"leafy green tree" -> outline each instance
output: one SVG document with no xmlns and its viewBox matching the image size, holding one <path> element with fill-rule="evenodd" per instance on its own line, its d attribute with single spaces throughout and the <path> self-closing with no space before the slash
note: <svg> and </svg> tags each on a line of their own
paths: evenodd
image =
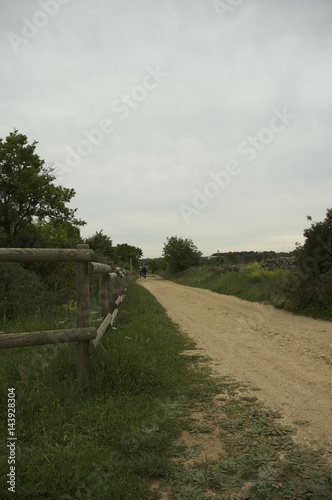
<svg viewBox="0 0 332 500">
<path fill-rule="evenodd" d="M 116 262 L 124 267 L 129 268 L 131 261 L 134 268 L 138 268 L 139 259 L 143 256 L 143 252 L 140 248 L 124 243 L 122 244 L 118 244 L 115 248 Z"/>
<path fill-rule="evenodd" d="M 294 310 L 298 310 L 307 312 L 312 315 L 326 319 L 331 319 L 332 315 L 332 213 L 332 209 L 328 209 L 324 221 L 314 222 L 311 216 L 307 216 L 307 220 L 311 222 L 311 226 L 304 230 L 304 234 L 305 240 L 302 246 L 297 242 L 295 253 L 298 266 L 297 270 L 291 278 L 289 286 L 289 296 Z"/>
<path fill-rule="evenodd" d="M 145 264 L 150 272 L 154 273 L 159 270 L 164 270 L 166 269 L 165 262 L 164 258 L 160 257 L 158 258 L 145 259 L 143 263 L 142 261 L 142 265 Z"/>
<path fill-rule="evenodd" d="M 296 243 L 296 256 L 302 273 L 304 273 L 310 276 L 319 276 L 328 274 L 332 276 L 332 209 L 327 209 L 326 217 L 323 221 L 317 222 L 312 221 L 312 217 L 307 215 L 307 219 L 312 222 L 310 227 L 304 230 L 305 241 L 303 245 Z"/>
<path fill-rule="evenodd" d="M 167 238 L 166 242 L 163 248 L 163 256 L 167 265 L 168 270 L 172 272 L 178 272 L 199 264 L 202 254 L 194 244 L 191 239 L 186 239 L 175 236 Z"/>
<path fill-rule="evenodd" d="M 103 229 L 95 232 L 92 236 L 84 239 L 84 243 L 88 244 L 90 248 L 94 250 L 97 256 L 102 257 L 107 257 L 111 260 L 114 260 L 114 255 L 115 253 L 111 238 L 103 233 Z"/>
<path fill-rule="evenodd" d="M 77 244 L 81 243 L 82 239 L 80 235 L 80 229 L 67 221 L 57 221 L 52 220 L 48 221 L 39 221 L 28 226 L 23 230 L 18 233 L 15 239 L 15 245 L 18 247 L 31 247 L 54 248 L 75 248 Z"/>
<path fill-rule="evenodd" d="M 35 224 L 36 229 L 41 247 L 48 248 L 46 247 L 55 248 L 75 248 L 82 240 L 80 234 L 80 229 L 68 221 L 56 221 L 52 220 L 48 222 L 42 221 Z"/>
<path fill-rule="evenodd" d="M 138 267 L 138 260 L 142 257 L 143 253 L 141 249 L 137 247 L 125 243 L 114 246 L 113 245 L 111 238 L 104 234 L 102 229 L 101 231 L 96 231 L 94 235 L 90 237 L 84 239 L 85 244 L 86 243 L 96 252 L 97 256 L 106 256 L 110 260 L 119 265 L 129 268 L 131 259 L 133 267 Z"/>
<path fill-rule="evenodd" d="M 53 167 L 45 165 L 42 159 L 35 152 L 37 141 L 29 144 L 26 136 L 20 133 L 15 129 L 4 140 L 0 138 L 0 234 L 3 243 L 7 246 L 14 245 L 18 239 L 19 235 L 24 233 L 28 234 L 34 222 L 39 221 L 66 221 L 75 226 L 82 226 L 86 222 L 75 218 L 76 209 L 71 209 L 66 206 L 75 195 L 75 190 L 54 185 L 55 176 Z"/>
</svg>

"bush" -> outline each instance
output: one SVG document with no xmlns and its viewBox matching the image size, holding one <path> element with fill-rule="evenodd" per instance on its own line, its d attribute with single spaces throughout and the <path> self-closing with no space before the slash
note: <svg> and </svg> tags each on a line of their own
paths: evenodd
<svg viewBox="0 0 332 500">
<path fill-rule="evenodd" d="M 178 272 L 183 271 L 199 264 L 202 254 L 196 247 L 191 239 L 185 239 L 174 236 L 172 237 L 168 237 L 166 242 L 163 248 L 163 256 L 166 263 L 167 267 L 170 272 Z"/>
<path fill-rule="evenodd" d="M 2 263 L 0 266 L 0 291 L 1 313 L 2 325 L 8 319 L 12 319 L 18 315 L 29 316 L 38 312 L 49 303 L 51 299 L 51 295 L 44 284 L 42 280 L 36 273 L 30 272 L 25 269 L 20 265 L 15 263 Z"/>
<path fill-rule="evenodd" d="M 332 272 L 332 209 L 328 209 L 324 220 L 319 222 L 312 222 L 310 228 L 305 229 L 304 232 L 305 241 L 303 245 L 297 244 L 296 256 L 303 274 L 304 273 L 311 276 L 318 276 L 327 274 Z M 311 217 L 307 216 L 308 220 L 312 221 Z"/>
<path fill-rule="evenodd" d="M 294 310 L 306 313 L 326 319 L 332 319 L 332 275 L 330 274 L 315 276 L 297 273 L 291 279 L 288 293 Z"/>
</svg>

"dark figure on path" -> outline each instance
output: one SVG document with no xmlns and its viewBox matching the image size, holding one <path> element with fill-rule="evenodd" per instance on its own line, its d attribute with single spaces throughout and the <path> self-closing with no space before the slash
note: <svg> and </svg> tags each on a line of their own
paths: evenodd
<svg viewBox="0 0 332 500">
<path fill-rule="evenodd" d="M 142 275 L 145 279 L 147 274 L 147 270 L 146 266 L 143 266 L 142 271 Z"/>
</svg>

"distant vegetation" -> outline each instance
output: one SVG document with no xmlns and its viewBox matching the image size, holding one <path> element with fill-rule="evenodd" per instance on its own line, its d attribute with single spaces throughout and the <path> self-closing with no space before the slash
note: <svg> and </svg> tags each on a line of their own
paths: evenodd
<svg viewBox="0 0 332 500">
<path fill-rule="evenodd" d="M 312 218 L 308 216 L 311 226 L 304 230 L 305 241 L 303 245 L 296 244 L 294 251 L 289 253 L 269 251 L 216 252 L 211 257 L 201 257 L 197 260 L 196 265 L 187 265 L 184 260 L 170 266 L 167 259 L 153 259 L 147 262 L 150 271 L 157 272 L 166 278 L 171 279 L 182 284 L 206 288 L 219 293 L 234 295 L 247 300 L 264 302 L 286 310 L 324 319 L 332 319 L 332 209 L 328 209 L 325 219 L 320 222 L 313 222 Z M 173 258 L 182 258 L 174 252 Z"/>
<path fill-rule="evenodd" d="M 116 265 L 127 268 L 138 267 L 138 263 L 143 254 L 140 248 L 124 243 L 113 245 L 112 239 L 100 230 L 90 237 L 82 238 L 79 229 L 87 223 L 76 217 L 76 210 L 68 207 L 75 195 L 74 189 L 56 185 L 56 170 L 51 164 L 47 165 L 36 153 L 37 141 L 30 143 L 25 135 L 15 130 L 4 139 L 0 139 L 0 247 L 74 248 L 81 243 L 87 243 L 96 253 L 96 257 L 105 256 Z M 20 315 L 28 316 L 45 315 L 51 318 L 57 314 L 63 315 L 63 306 L 69 302 L 75 300 L 76 277 L 75 272 L 75 265 L 59 263 L 33 263 L 21 265 L 17 264 L 0 263 L 0 330 L 5 330 L 12 320 L 17 320 Z"/>
<path fill-rule="evenodd" d="M 293 270 L 276 268 L 272 270 L 264 267 L 264 262 L 255 262 L 230 267 L 226 264 L 213 266 L 203 265 L 188 269 L 180 273 L 170 273 L 160 269 L 159 274 L 180 284 L 205 288 L 223 294 L 236 296 L 246 300 L 262 302 L 288 311 L 328 320 L 332 320 L 332 289 L 330 279 L 323 277 L 311 278 L 302 273 L 297 267 Z"/>
<path fill-rule="evenodd" d="M 191 239 L 186 239 L 174 236 L 168 238 L 163 248 L 163 257 L 166 264 L 168 270 L 172 272 L 176 272 L 184 270 L 192 266 L 198 265 L 200 261 L 202 254 L 198 249 Z"/>
<path fill-rule="evenodd" d="M 191 239 L 174 236 L 168 237 L 164 244 L 162 256 L 154 259 L 142 259 L 143 253 L 140 248 L 126 243 L 114 245 L 111 238 L 101 230 L 87 238 L 81 238 L 80 229 L 86 222 L 76 217 L 76 210 L 68 207 L 75 195 L 74 189 L 55 185 L 56 173 L 52 165 L 47 165 L 36 153 L 36 141 L 29 143 L 26 136 L 14 130 L 4 140 L 0 138 L 0 247 L 42 247 L 75 248 L 78 243 L 87 243 L 96 253 L 96 258 L 103 255 L 118 266 L 135 269 L 142 263 L 147 264 L 149 272 L 159 272 L 176 280 L 197 286 L 205 286 L 220 292 L 234 294 L 250 300 L 261 300 L 286 309 L 327 318 L 332 318 L 332 209 L 328 209 L 324 221 L 314 222 L 309 215 L 310 227 L 304 230 L 305 241 L 303 245 L 296 244 L 294 251 L 289 253 L 268 251 L 216 252 L 211 257 L 202 257 L 202 253 Z M 28 315 L 35 315 L 46 308 L 52 316 L 58 308 L 75 298 L 75 266 L 52 263 L 35 263 L 22 266 L 16 265 L 0 264 L 0 328 L 17 313 L 18 307 Z M 271 269 L 264 264 L 270 259 L 278 259 L 291 256 L 296 259 L 296 267 L 287 268 L 276 265 Z M 26 293 L 30 288 L 34 293 Z"/>
</svg>

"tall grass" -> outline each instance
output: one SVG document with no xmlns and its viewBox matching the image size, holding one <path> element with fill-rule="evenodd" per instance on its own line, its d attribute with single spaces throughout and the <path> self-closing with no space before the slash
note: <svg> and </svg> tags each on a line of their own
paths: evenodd
<svg viewBox="0 0 332 500">
<path fill-rule="evenodd" d="M 168 475 L 167 451 L 171 441 L 180 431 L 173 417 L 173 402 L 182 394 L 186 367 L 186 360 L 178 354 L 188 343 L 164 314 L 154 298 L 142 288 L 133 284 L 129 287 L 127 300 L 122 304 L 115 329 L 108 333 L 92 358 L 90 384 L 84 392 L 77 390 L 75 346 L 68 344 L 54 346 L 8 349 L 1 351 L 0 387 L 1 401 L 5 402 L 8 387 L 15 387 L 17 396 L 18 475 L 17 491 L 20 499 L 41 499 L 98 498 L 131 499 L 146 498 L 148 494 L 148 481 L 152 478 Z M 3 445 L 0 460 L 0 498 L 6 498 L 7 452 Z M 1 445 L 6 442 L 6 419 L 5 404 L 1 404 L 1 419 L 3 426 Z M 26 329 L 21 319 L 22 329 Z"/>
</svg>

